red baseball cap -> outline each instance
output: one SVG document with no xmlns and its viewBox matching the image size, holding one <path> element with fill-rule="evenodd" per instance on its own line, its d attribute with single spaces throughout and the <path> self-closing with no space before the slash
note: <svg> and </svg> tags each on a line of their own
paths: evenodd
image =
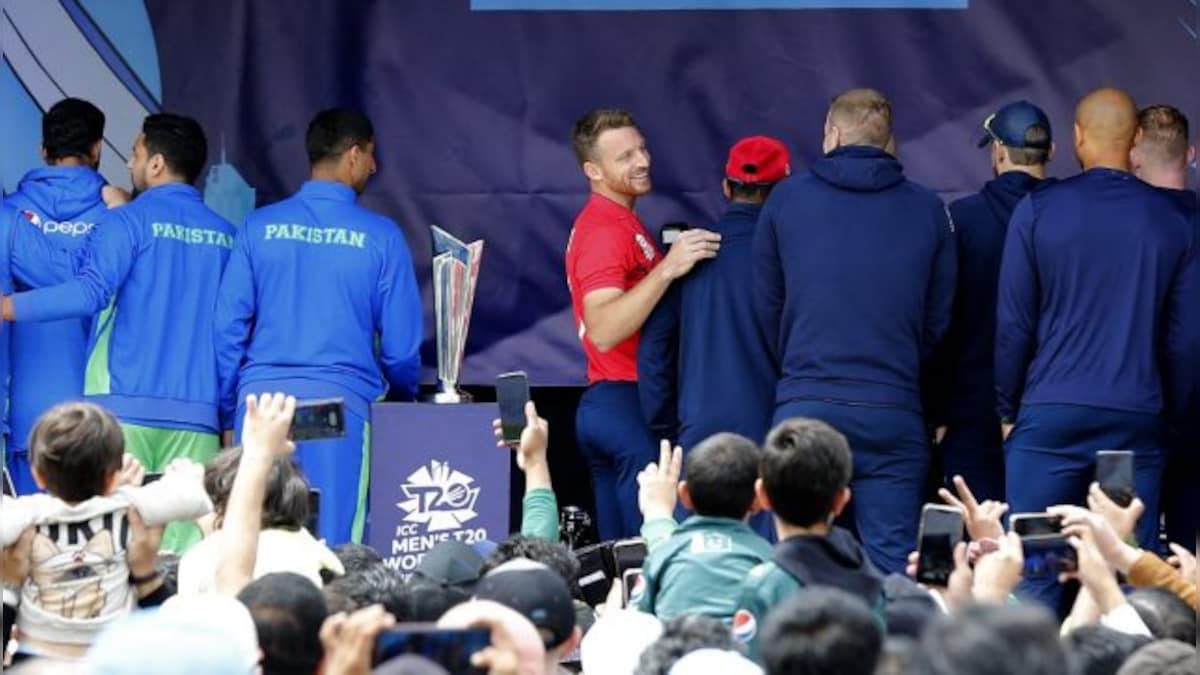
<svg viewBox="0 0 1200 675">
<path fill-rule="evenodd" d="M 790 175 L 790 155 L 785 145 L 779 140 L 765 136 L 752 136 L 741 139 L 733 145 L 730 151 L 725 171 L 727 178 L 745 184 L 768 184 L 777 182 Z"/>
</svg>

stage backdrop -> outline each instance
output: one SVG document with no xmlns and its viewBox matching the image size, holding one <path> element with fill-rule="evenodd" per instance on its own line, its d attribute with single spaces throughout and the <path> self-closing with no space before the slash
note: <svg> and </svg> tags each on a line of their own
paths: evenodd
<svg viewBox="0 0 1200 675">
<path fill-rule="evenodd" d="M 1110 84 L 1128 88 L 1141 104 L 1172 102 L 1193 117 L 1200 109 L 1197 5 L 1192 0 L 290 0 L 0 0 L 4 67 L 0 75 L 0 182 L 10 191 L 22 171 L 37 163 L 38 114 L 64 94 L 91 97 L 110 114 L 104 173 L 114 182 L 128 183 L 122 164 L 142 115 L 162 108 L 197 116 L 209 133 L 212 165 L 203 182 L 207 201 L 234 220 L 251 207 L 276 201 L 296 189 L 307 173 L 302 137 L 312 112 L 333 105 L 359 106 L 373 116 L 381 166 L 362 201 L 398 221 L 414 251 L 428 309 L 431 300 L 428 225 L 437 224 L 466 240 L 487 240 L 465 369 L 466 382 L 487 384 L 501 370 L 526 369 L 536 385 L 582 383 L 584 371 L 561 261 L 573 218 L 585 199 L 585 187 L 567 140 L 573 121 L 591 107 L 618 106 L 634 110 L 653 151 L 654 194 L 638 207 L 651 230 L 668 221 L 711 222 L 723 208 L 719 185 L 725 151 L 741 135 L 774 134 L 789 143 L 801 168 L 818 155 L 824 110 L 837 91 L 856 86 L 878 87 L 894 100 L 900 156 L 910 176 L 951 197 L 974 189 L 990 176 L 986 154 L 975 149 L 982 119 L 1004 102 L 1024 96 L 1042 105 L 1051 117 L 1059 150 L 1052 172 L 1062 177 L 1077 170 L 1070 143 L 1072 103 L 1090 88 Z M 432 319 L 426 316 L 425 362 L 432 364 Z"/>
</svg>

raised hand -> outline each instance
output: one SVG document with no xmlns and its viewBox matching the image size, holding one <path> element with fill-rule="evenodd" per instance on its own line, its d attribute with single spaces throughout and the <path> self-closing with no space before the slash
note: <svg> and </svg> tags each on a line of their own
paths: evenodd
<svg viewBox="0 0 1200 675">
<path fill-rule="evenodd" d="M 682 469 L 682 447 L 676 446 L 673 450 L 668 440 L 663 439 L 660 444 L 660 462 L 650 464 L 636 476 L 639 487 L 638 500 L 640 509 L 646 521 L 662 518 L 672 518 L 677 498 L 677 489 Z"/>
<path fill-rule="evenodd" d="M 979 503 L 962 476 L 954 475 L 953 480 L 957 496 L 945 488 L 940 488 L 938 492 L 940 498 L 949 505 L 956 507 L 963 513 L 966 530 L 972 540 L 999 539 L 1004 536 L 1004 529 L 1000 519 L 1009 510 L 1006 503 L 989 500 Z"/>
</svg>

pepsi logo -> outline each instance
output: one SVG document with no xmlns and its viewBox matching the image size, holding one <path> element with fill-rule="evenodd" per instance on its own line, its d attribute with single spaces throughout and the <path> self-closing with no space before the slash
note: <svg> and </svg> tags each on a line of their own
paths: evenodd
<svg viewBox="0 0 1200 675">
<path fill-rule="evenodd" d="M 740 609 L 735 612 L 732 622 L 732 633 L 735 640 L 740 643 L 745 644 L 753 640 L 757 632 L 757 621 L 753 614 L 747 610 Z"/>
</svg>

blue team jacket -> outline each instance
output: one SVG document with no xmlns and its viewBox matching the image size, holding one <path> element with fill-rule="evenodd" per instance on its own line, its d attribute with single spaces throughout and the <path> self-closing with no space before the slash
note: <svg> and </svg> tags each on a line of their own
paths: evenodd
<svg viewBox="0 0 1200 675">
<path fill-rule="evenodd" d="M 979 192 L 950 203 L 949 212 L 954 225 L 958 262 L 957 289 L 950 326 L 943 342 L 939 347 L 933 378 L 935 385 L 928 412 L 938 424 L 990 424 L 992 428 L 999 428 L 995 417 L 994 350 L 997 292 L 1000 265 L 1009 219 L 1015 206 L 1024 196 L 1045 182 L 1024 172 L 1010 170 L 988 181 Z"/>
<path fill-rule="evenodd" d="M 697 266 L 691 273 L 673 284 L 642 327 L 638 353 L 638 387 L 644 414 L 656 438 L 672 439 L 688 449 L 716 432 L 736 432 L 759 443 L 764 440 L 772 418 L 777 373 L 768 341 L 755 317 L 753 287 L 753 239 L 761 206 L 734 202 L 712 229 L 723 236 L 718 257 Z"/>
<path fill-rule="evenodd" d="M 84 369 L 90 321 L 88 317 L 41 323 L 22 322 L 12 325 L 11 347 L 12 363 L 9 413 L 10 413 L 13 447 L 23 449 L 38 417 L 54 404 L 82 397 Z M 71 251 L 79 249 L 106 208 L 101 196 L 104 180 L 92 167 L 39 167 L 26 173 L 18 185 L 17 191 L 6 198 L 6 203 L 17 208 L 29 222 L 29 226 L 38 228 L 55 248 Z M 30 286 L 16 279 L 15 290 L 28 290 Z"/>
<path fill-rule="evenodd" d="M 955 287 L 956 259 L 952 228 L 943 205 L 934 193 L 905 179 L 901 164 L 891 155 L 874 147 L 852 146 L 837 149 L 816 162 L 810 170 L 783 181 L 774 190 L 763 208 L 755 238 L 756 304 L 768 338 L 783 372 L 776 393 L 777 404 L 796 399 L 818 399 L 921 411 L 920 368 L 948 327 Z"/>
<path fill-rule="evenodd" d="M 423 333 L 423 311 L 410 253 L 400 228 L 391 220 L 357 205 L 354 190 L 336 182 L 309 181 L 292 197 L 251 213 L 243 226 L 220 288 L 215 325 L 220 380 L 222 424 L 232 429 L 238 392 L 256 383 L 287 381 L 289 392 L 304 397 L 342 391 L 354 394 L 345 405 L 365 419 L 369 419 L 369 403 L 386 392 L 385 380 L 408 398 L 415 394 L 419 379 L 419 346 Z"/>
<path fill-rule="evenodd" d="M 1098 167 L 1030 194 L 1018 204 L 1010 220 L 1000 273 L 995 360 L 998 413 L 1004 419 L 1015 419 L 1020 405 L 1050 403 L 1083 405 L 1157 415 L 1164 407 L 1164 373 L 1168 399 L 1182 402 L 1197 373 L 1198 287 L 1195 230 L 1186 212 L 1169 193 L 1148 186 L 1129 173 Z"/>
<path fill-rule="evenodd" d="M 18 211 L 13 207 L 0 202 L 0 295 L 9 295 L 13 291 L 11 264 L 11 233 L 18 224 Z M 0 416 L 0 448 L 6 451 L 11 441 L 9 418 L 7 413 L 10 378 L 10 353 L 11 333 L 10 326 L 0 325 L 0 400 L 6 403 Z"/>
<path fill-rule="evenodd" d="M 168 428 L 208 432 L 218 431 L 216 367 L 211 325 L 221 273 L 233 246 L 234 227 L 203 204 L 200 193 L 190 185 L 174 183 L 148 189 L 127 206 L 106 212 L 96 224 L 75 264 L 76 275 L 64 283 L 14 295 L 14 309 L 18 321 L 46 321 L 89 316 L 99 312 L 89 336 L 84 392 L 88 399 L 113 411 L 123 422 Z"/>
</svg>

